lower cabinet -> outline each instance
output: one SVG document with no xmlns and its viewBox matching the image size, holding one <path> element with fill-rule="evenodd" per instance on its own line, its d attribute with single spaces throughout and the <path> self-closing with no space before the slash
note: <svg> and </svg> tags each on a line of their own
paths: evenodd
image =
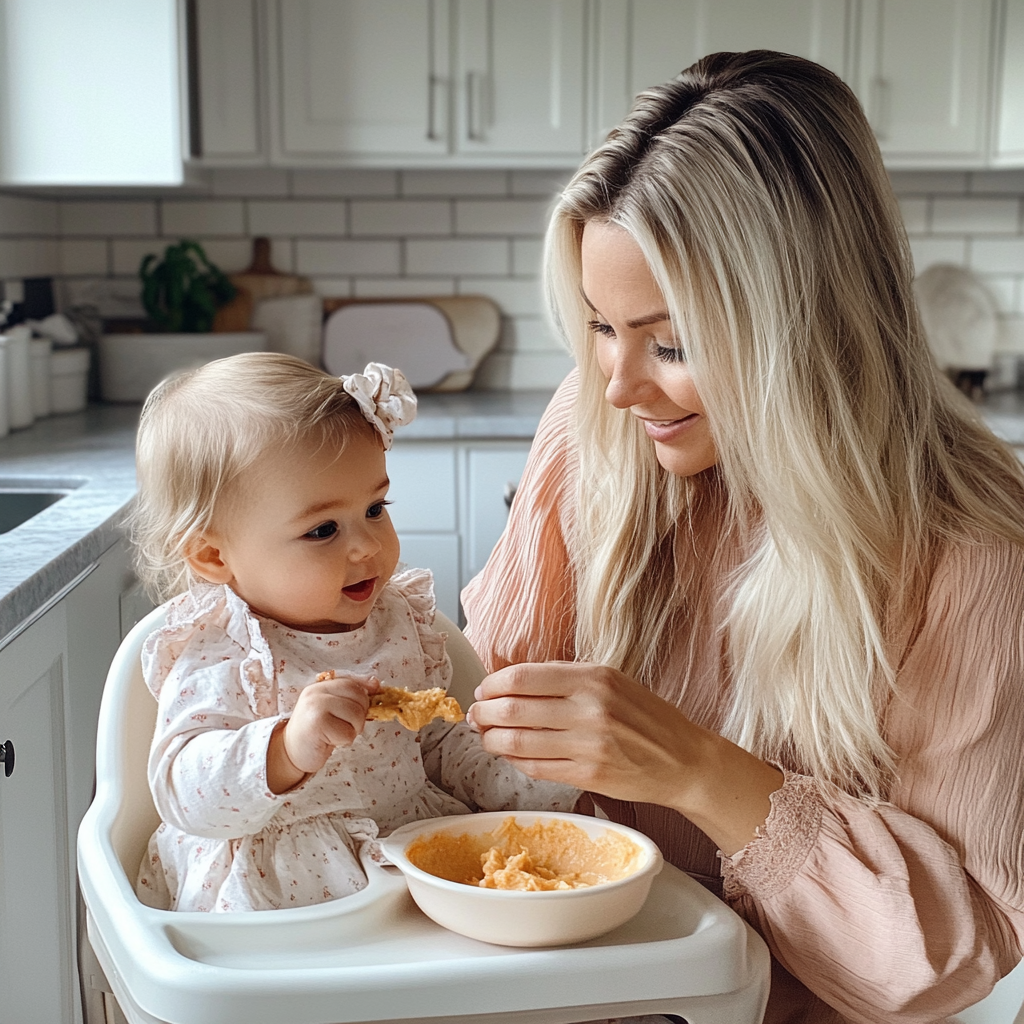
<svg viewBox="0 0 1024 1024">
<path fill-rule="evenodd" d="M 479 572 L 504 529 L 512 497 L 526 463 L 531 441 L 524 439 L 499 439 L 495 440 L 397 441 L 387 458 L 392 505 L 389 510 L 402 544 L 402 562 L 433 570 L 438 608 L 455 622 L 462 623 L 459 594 L 468 581 Z"/>
<path fill-rule="evenodd" d="M 78 978 L 78 901 L 75 862 L 75 835 L 93 793 L 96 723 L 107 667 L 121 639 L 121 597 L 134 586 L 126 545 L 119 542 L 9 637 L 0 648 L 0 741 L 14 746 L 13 771 L 7 761 L 0 771 L 0 1024 L 79 1024 L 83 1019 L 82 994 Z"/>
</svg>

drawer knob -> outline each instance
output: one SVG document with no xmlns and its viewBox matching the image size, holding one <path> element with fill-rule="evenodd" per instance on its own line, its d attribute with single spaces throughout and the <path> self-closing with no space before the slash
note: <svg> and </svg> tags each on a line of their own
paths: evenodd
<svg viewBox="0 0 1024 1024">
<path fill-rule="evenodd" d="M 8 740 L 0 745 L 0 761 L 4 766 L 4 774 L 7 778 L 13 773 L 15 765 L 15 750 L 13 741 Z"/>
</svg>

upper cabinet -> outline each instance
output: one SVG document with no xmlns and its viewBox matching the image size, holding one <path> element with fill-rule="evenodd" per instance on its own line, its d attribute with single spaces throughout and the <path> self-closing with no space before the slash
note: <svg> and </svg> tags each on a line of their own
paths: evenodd
<svg viewBox="0 0 1024 1024">
<path fill-rule="evenodd" d="M 106 0 L 102 3 L 70 3 L 66 0 L 4 0 L 0 5 L 0 183 L 10 185 L 177 185 L 183 181 L 181 118 L 182 79 L 178 0 Z"/>
<path fill-rule="evenodd" d="M 858 60 L 853 85 L 867 113 L 885 159 L 889 166 L 984 166 L 989 150 L 994 6 L 991 0 L 861 0 Z"/>
<path fill-rule="evenodd" d="M 850 66 L 852 0 L 775 0 L 771 4 L 746 0 L 594 0 L 591 104 L 592 144 L 597 144 L 627 114 L 636 95 L 645 88 L 665 82 L 708 53 L 769 48 L 809 58 L 846 77 Z"/>
<path fill-rule="evenodd" d="M 584 150 L 583 87 L 584 49 L 584 0 L 362 0 L 276 0 L 269 5 L 272 141 L 275 162 L 334 162 L 340 157 L 356 163 L 510 157 L 577 160 Z"/>
<path fill-rule="evenodd" d="M 1024 167 L 1024 0 L 670 0 L 187 0 L 192 13 L 193 154 L 208 164 L 262 163 L 283 166 L 429 166 L 572 167 L 626 115 L 638 91 L 671 78 L 706 53 L 764 48 L 803 55 L 833 70 L 851 85 L 863 104 L 889 167 Z"/>
</svg>

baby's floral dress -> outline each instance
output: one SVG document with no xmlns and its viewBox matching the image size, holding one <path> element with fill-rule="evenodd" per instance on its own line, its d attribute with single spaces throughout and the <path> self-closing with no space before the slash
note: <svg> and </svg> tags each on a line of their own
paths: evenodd
<svg viewBox="0 0 1024 1024">
<path fill-rule="evenodd" d="M 381 592 L 365 624 L 349 632 L 316 634 L 299 631 L 255 614 L 229 587 L 202 584 L 166 603 L 167 623 L 148 637 L 142 656 L 146 682 L 159 704 L 148 769 L 150 788 L 161 820 L 140 867 L 136 888 L 142 902 L 163 909 L 212 912 L 273 909 L 315 904 L 354 893 L 367 885 L 359 853 L 374 855 L 374 839 L 410 821 L 477 810 L 572 810 L 580 791 L 568 786 L 529 779 L 506 761 L 486 753 L 467 724 L 435 721 L 415 734 L 393 721 L 368 723 L 351 747 L 337 747 L 323 768 L 294 789 L 275 796 L 266 785 L 266 756 L 271 733 L 292 712 L 301 689 L 326 669 L 376 675 L 381 683 L 416 690 L 449 684 L 452 667 L 445 650 L 445 635 L 433 630 L 435 607 L 432 576 L 428 570 L 409 569 L 396 573 Z"/>
</svg>

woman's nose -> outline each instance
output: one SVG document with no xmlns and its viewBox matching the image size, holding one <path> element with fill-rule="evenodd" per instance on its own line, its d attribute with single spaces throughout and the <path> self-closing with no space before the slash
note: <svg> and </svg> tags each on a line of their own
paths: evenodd
<svg viewBox="0 0 1024 1024">
<path fill-rule="evenodd" d="M 647 371 L 643 355 L 631 350 L 632 346 L 618 345 L 606 372 L 610 370 L 605 392 L 606 401 L 616 408 L 625 409 L 641 404 L 654 386 Z"/>
</svg>

